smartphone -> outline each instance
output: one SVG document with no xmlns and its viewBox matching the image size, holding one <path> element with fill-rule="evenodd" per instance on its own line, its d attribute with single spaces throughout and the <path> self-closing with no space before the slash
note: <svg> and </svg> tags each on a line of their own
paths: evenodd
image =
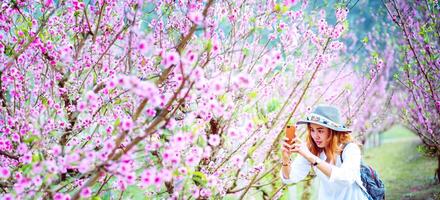
<svg viewBox="0 0 440 200">
<path fill-rule="evenodd" d="M 286 128 L 286 136 L 289 140 L 288 143 L 291 144 L 293 143 L 293 138 L 294 140 L 295 136 L 296 127 L 292 125 L 287 125 Z"/>
</svg>

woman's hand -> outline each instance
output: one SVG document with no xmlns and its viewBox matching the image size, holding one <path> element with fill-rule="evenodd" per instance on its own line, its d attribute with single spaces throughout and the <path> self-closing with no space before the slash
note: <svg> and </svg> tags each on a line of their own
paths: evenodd
<svg viewBox="0 0 440 200">
<path fill-rule="evenodd" d="M 287 163 L 290 162 L 290 157 L 292 153 L 291 149 L 293 148 L 293 144 L 289 144 L 288 142 L 289 140 L 286 136 L 284 139 L 283 137 L 282 150 L 282 159 L 283 163 Z"/>
<path fill-rule="evenodd" d="M 305 157 L 306 156 L 310 154 L 310 152 L 305 142 L 304 142 L 300 139 L 297 137 L 296 136 L 293 140 L 293 143 L 291 144 L 288 143 L 288 138 L 284 138 L 283 147 L 283 161 L 285 161 L 285 158 L 289 159 L 291 154 L 293 153 L 297 153 Z"/>
</svg>

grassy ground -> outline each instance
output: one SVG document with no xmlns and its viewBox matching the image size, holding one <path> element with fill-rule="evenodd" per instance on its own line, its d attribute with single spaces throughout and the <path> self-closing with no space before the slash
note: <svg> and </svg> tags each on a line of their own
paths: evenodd
<svg viewBox="0 0 440 200">
<path fill-rule="evenodd" d="M 385 183 L 387 199 L 440 199 L 440 185 L 433 185 L 434 179 L 434 171 L 436 168 L 437 159 L 424 157 L 417 151 L 417 147 L 420 143 L 420 140 L 412 133 L 403 127 L 397 126 L 382 134 L 383 143 L 381 146 L 367 150 L 364 155 L 365 161 L 377 170 Z"/>
</svg>

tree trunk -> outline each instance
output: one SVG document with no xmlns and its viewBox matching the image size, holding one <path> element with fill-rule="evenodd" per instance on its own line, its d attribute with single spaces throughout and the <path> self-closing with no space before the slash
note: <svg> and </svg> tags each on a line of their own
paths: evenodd
<svg viewBox="0 0 440 200">
<path fill-rule="evenodd" d="M 436 177 L 436 182 L 439 183 L 440 183 L 440 152 L 438 152 L 437 155 L 438 164 L 435 175 Z"/>
</svg>

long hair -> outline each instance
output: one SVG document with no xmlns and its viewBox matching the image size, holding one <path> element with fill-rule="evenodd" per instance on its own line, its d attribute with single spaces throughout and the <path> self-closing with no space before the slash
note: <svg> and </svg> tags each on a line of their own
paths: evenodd
<svg viewBox="0 0 440 200">
<path fill-rule="evenodd" d="M 309 123 L 307 126 L 307 135 L 306 139 L 307 145 L 311 153 L 317 156 L 323 151 L 324 151 L 327 157 L 328 161 L 328 162 L 332 163 L 336 160 L 336 156 L 340 155 L 342 151 L 340 144 L 343 144 L 348 143 L 353 141 L 352 135 L 346 132 L 337 131 L 330 129 L 329 137 L 330 139 L 328 146 L 325 148 L 321 148 L 317 146 L 313 139 L 311 135 L 311 128 Z"/>
</svg>

